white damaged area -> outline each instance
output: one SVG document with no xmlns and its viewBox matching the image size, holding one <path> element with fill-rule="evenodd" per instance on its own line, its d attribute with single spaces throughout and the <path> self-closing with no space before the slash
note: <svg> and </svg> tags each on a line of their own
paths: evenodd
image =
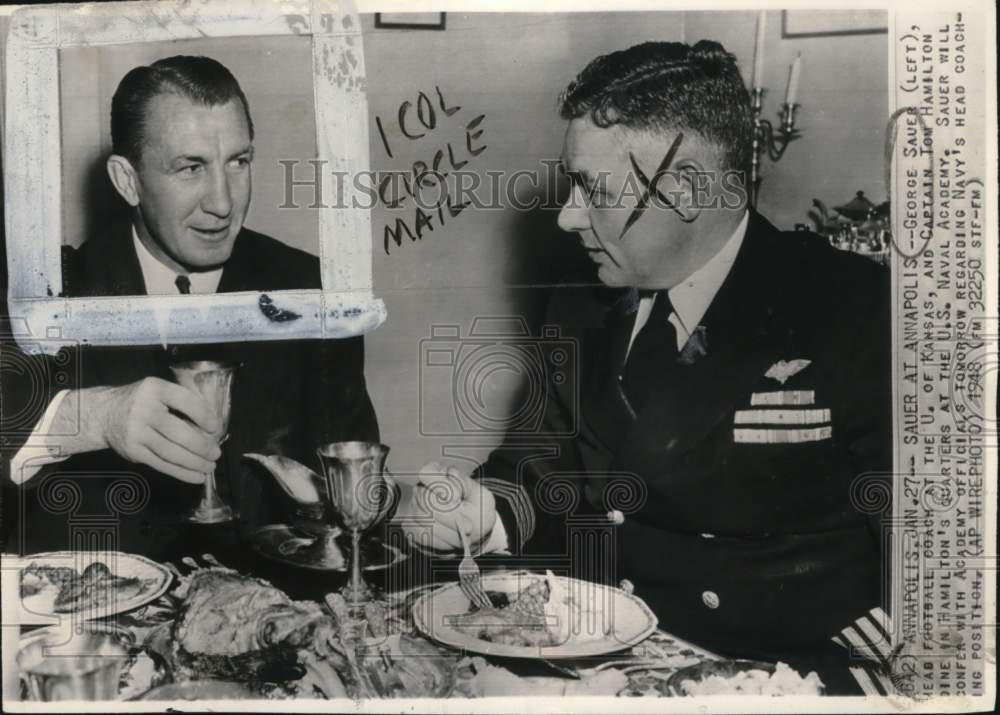
<svg viewBox="0 0 1000 715">
<path fill-rule="evenodd" d="M 79 344 L 102 345 L 141 345 L 234 342 L 249 340 L 336 339 L 360 335 L 375 329 L 386 320 L 386 311 L 383 301 L 365 293 L 304 291 L 265 293 L 254 292 L 196 296 L 119 297 L 74 299 L 16 300 L 10 302 L 11 323 L 25 326 L 24 332 L 13 336 L 25 352 L 55 354 L 61 347 Z"/>
</svg>

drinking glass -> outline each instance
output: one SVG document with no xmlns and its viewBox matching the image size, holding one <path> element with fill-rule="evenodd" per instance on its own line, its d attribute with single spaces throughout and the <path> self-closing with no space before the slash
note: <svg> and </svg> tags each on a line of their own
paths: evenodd
<svg viewBox="0 0 1000 715">
<path fill-rule="evenodd" d="M 72 628 L 56 629 L 32 640 L 19 651 L 17 658 L 19 674 L 29 700 L 46 702 L 59 701 L 91 701 L 118 700 L 121 673 L 128 662 L 128 649 L 112 634 L 85 629 L 81 633 Z"/>
<path fill-rule="evenodd" d="M 335 514 L 344 528 L 351 532 L 352 544 L 350 581 L 344 590 L 345 600 L 353 607 L 359 606 L 369 596 L 370 590 L 361 575 L 360 550 L 360 535 L 377 525 L 385 518 L 392 506 L 395 496 L 394 485 L 384 468 L 389 448 L 382 444 L 358 441 L 329 443 L 317 449 L 327 486 L 327 498 L 332 508 L 330 512 Z"/>
<path fill-rule="evenodd" d="M 218 432 L 212 435 L 221 446 L 227 438 L 231 404 L 231 392 L 232 382 L 238 365 L 234 363 L 201 360 L 178 363 L 170 366 L 177 382 L 200 395 L 206 400 L 219 419 L 220 428 Z M 216 488 L 215 469 L 206 474 L 202 499 L 189 516 L 187 521 L 203 524 L 212 524 L 230 521 L 235 518 L 234 511 L 219 495 Z"/>
</svg>

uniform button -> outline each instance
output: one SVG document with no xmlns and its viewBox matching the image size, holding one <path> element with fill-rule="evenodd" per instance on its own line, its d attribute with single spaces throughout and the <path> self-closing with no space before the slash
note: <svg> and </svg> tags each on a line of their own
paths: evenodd
<svg viewBox="0 0 1000 715">
<path fill-rule="evenodd" d="M 607 513 L 607 518 L 612 524 L 616 525 L 620 525 L 624 523 L 625 518 L 622 512 L 618 510 L 612 510 Z"/>
<path fill-rule="evenodd" d="M 718 594 L 710 590 L 703 592 L 702 597 L 703 602 L 709 609 L 717 609 L 720 604 L 720 600 Z"/>
</svg>

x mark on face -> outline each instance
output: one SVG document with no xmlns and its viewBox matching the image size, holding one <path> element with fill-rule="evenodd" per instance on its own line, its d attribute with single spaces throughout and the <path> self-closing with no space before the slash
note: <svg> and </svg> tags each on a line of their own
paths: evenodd
<svg viewBox="0 0 1000 715">
<path fill-rule="evenodd" d="M 636 223 L 648 207 L 650 198 L 653 193 L 669 208 L 683 218 L 683 215 L 670 199 L 658 190 L 657 186 L 658 182 L 668 171 L 683 139 L 683 133 L 678 133 L 656 171 L 651 178 L 648 178 L 639 166 L 636 158 L 633 153 L 629 151 L 629 156 L 632 167 L 643 187 L 643 191 L 636 206 L 629 216 L 618 239 L 622 240 L 631 226 Z"/>
</svg>

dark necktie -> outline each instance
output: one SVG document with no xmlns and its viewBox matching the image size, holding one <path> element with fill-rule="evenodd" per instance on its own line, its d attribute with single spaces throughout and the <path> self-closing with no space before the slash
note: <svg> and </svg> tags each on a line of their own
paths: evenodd
<svg viewBox="0 0 1000 715">
<path fill-rule="evenodd" d="M 191 281 L 187 275 L 178 275 L 175 281 L 179 293 L 184 294 L 190 294 L 191 290 Z"/>
<path fill-rule="evenodd" d="M 676 328 L 668 319 L 674 311 L 667 290 L 657 292 L 653 307 L 646 322 L 632 343 L 622 375 L 625 391 L 634 407 L 638 407 L 646 396 L 656 378 L 675 364 L 678 356 Z"/>
</svg>

